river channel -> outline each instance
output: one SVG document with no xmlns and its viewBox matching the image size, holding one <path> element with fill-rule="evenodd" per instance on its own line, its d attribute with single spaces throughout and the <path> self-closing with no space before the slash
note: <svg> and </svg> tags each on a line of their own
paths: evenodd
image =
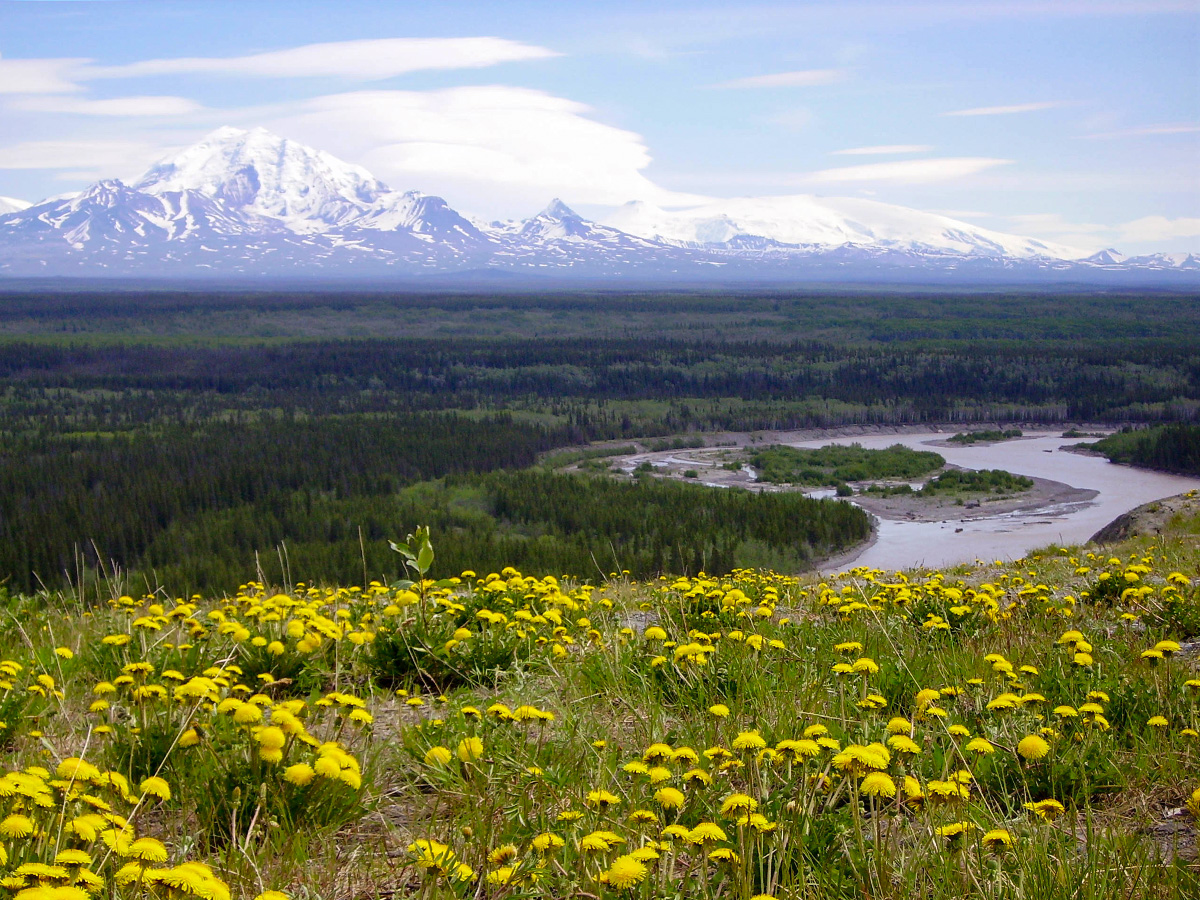
<svg viewBox="0 0 1200 900">
<path fill-rule="evenodd" d="M 946 433 L 880 435 L 795 442 L 798 447 L 821 447 L 830 443 L 847 444 L 857 442 L 868 448 L 883 448 L 899 443 L 914 449 L 936 450 L 950 464 L 969 469 L 1002 469 L 1015 474 L 1043 478 L 1099 493 L 1092 501 L 984 517 L 940 522 L 914 522 L 879 518 L 877 540 L 852 560 L 841 559 L 842 567 L 866 566 L 890 570 L 921 566 L 940 567 L 983 560 L 1020 558 L 1030 550 L 1052 544 L 1081 544 L 1115 518 L 1143 504 L 1200 487 L 1200 480 L 1114 464 L 1101 457 L 1070 452 L 1062 448 L 1081 443 L 1079 438 L 1061 438 L 1061 431 L 986 445 L 945 445 Z"/>
<path fill-rule="evenodd" d="M 798 440 L 796 434 L 755 432 L 754 444 L 779 443 L 806 448 L 855 443 L 874 450 L 900 443 L 914 449 L 936 451 L 950 464 L 967 469 L 1000 469 L 1097 493 L 1089 499 L 992 514 L 977 509 L 939 521 L 918 521 L 878 516 L 876 540 L 855 555 L 842 555 L 833 571 L 862 566 L 891 570 L 918 567 L 945 567 L 977 560 L 1016 559 L 1035 549 L 1053 544 L 1070 545 L 1083 543 L 1115 518 L 1145 503 L 1200 488 L 1200 479 L 1117 465 L 1097 456 L 1082 454 L 1065 449 L 1081 442 L 1081 438 L 1064 438 L 1061 431 L 1033 431 L 1023 437 L 993 444 L 959 445 L 945 443 L 952 432 L 879 433 Z M 639 453 L 614 460 L 614 467 L 630 473 L 640 463 L 648 463 L 667 477 L 682 477 L 683 470 L 698 463 L 714 466 L 711 450 Z M 751 473 L 730 474 L 717 468 L 705 468 L 699 480 L 715 487 L 742 487 L 754 490 L 779 490 L 777 486 L 753 482 Z M 736 441 L 721 446 L 745 445 L 749 436 L 740 435 Z M 831 496 L 833 491 L 810 492 L 810 496 Z"/>
</svg>

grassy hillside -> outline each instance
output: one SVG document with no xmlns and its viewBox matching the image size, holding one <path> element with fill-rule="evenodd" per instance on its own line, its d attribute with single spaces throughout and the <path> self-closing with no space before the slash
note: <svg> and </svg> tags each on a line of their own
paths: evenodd
<svg viewBox="0 0 1200 900">
<path fill-rule="evenodd" d="M 1162 535 L 1104 548 L 1050 548 L 1013 562 L 905 574 L 859 569 L 842 576 L 796 578 L 763 571 L 590 583 L 555 574 L 446 572 L 434 552 L 453 538 L 416 535 L 399 545 L 414 581 L 349 587 L 248 583 L 229 597 L 132 596 L 110 583 L 107 594 L 6 596 L 0 623 L 0 868 L 2 897 L 243 897 L 290 898 L 427 897 L 902 898 L 1186 897 L 1200 893 L 1196 820 L 1200 815 L 1200 544 L 1200 500 L 1193 498 Z"/>
</svg>

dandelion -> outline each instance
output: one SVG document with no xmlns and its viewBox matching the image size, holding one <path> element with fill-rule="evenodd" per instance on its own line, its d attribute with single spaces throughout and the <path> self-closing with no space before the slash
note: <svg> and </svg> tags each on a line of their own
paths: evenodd
<svg viewBox="0 0 1200 900">
<path fill-rule="evenodd" d="M 732 749 L 740 751 L 757 751 L 767 746 L 766 742 L 757 730 L 753 730 L 739 733 L 732 742 Z"/>
<path fill-rule="evenodd" d="M 611 832 L 602 830 L 593 832 L 581 838 L 578 844 L 580 851 L 592 853 L 609 852 L 617 843 L 622 843 L 623 839 Z"/>
<path fill-rule="evenodd" d="M 1007 830 L 1001 829 L 994 829 L 985 833 L 982 838 L 981 842 L 985 848 L 994 853 L 999 853 L 1011 847 L 1013 843 L 1013 839 L 1011 835 Z"/>
<path fill-rule="evenodd" d="M 1065 810 L 1062 804 L 1056 800 L 1052 798 L 1034 802 L 1028 802 L 1024 804 L 1025 808 L 1046 821 L 1051 821 L 1061 815 Z"/>
<path fill-rule="evenodd" d="M 743 793 L 735 793 L 727 797 L 722 804 L 720 812 L 722 816 L 729 818 L 750 813 L 757 809 L 758 801 Z"/>
<path fill-rule="evenodd" d="M 888 746 L 897 754 L 914 756 L 921 753 L 921 747 L 914 741 L 906 735 L 902 734 L 891 735 L 887 742 Z"/>
<path fill-rule="evenodd" d="M 424 761 L 426 765 L 435 766 L 440 766 L 448 764 L 454 756 L 448 747 L 440 746 L 434 746 L 427 751 L 424 756 Z"/>
<path fill-rule="evenodd" d="M 686 799 L 683 793 L 676 788 L 668 787 L 664 787 L 655 792 L 653 796 L 656 802 L 665 809 L 676 809 L 681 808 Z"/>
<path fill-rule="evenodd" d="M 604 875 L 611 886 L 619 890 L 631 888 L 639 884 L 646 878 L 648 871 L 647 866 L 641 861 L 631 855 L 623 855 L 615 858 Z"/>
<path fill-rule="evenodd" d="M 724 831 L 717 825 L 711 822 L 701 822 L 688 832 L 686 838 L 687 842 L 696 845 L 705 845 L 713 843 L 726 841 L 727 837 Z"/>
<path fill-rule="evenodd" d="M 500 865 L 509 861 L 516 857 L 518 853 L 517 847 L 512 844 L 506 844 L 493 849 L 487 856 L 488 862 L 493 865 Z"/>
<path fill-rule="evenodd" d="M 596 789 L 588 792 L 585 799 L 586 805 L 601 809 L 606 809 L 611 806 L 615 806 L 620 803 L 620 799 L 614 794 L 608 791 Z"/>
<path fill-rule="evenodd" d="M 859 787 L 861 793 L 870 797 L 878 797 L 891 798 L 896 796 L 897 788 L 893 779 L 884 772 L 872 772 L 863 779 Z"/>
<path fill-rule="evenodd" d="M 948 846 L 952 848 L 958 846 L 966 835 L 975 830 L 976 826 L 972 823 L 968 821 L 960 821 L 936 828 L 935 831 L 937 835 L 946 839 Z"/>
<path fill-rule="evenodd" d="M 565 845 L 565 841 L 559 836 L 551 832 L 545 832 L 534 837 L 531 842 L 531 846 L 536 852 L 544 854 L 559 849 Z"/>
<path fill-rule="evenodd" d="M 995 752 L 995 747 L 986 739 L 982 737 L 976 737 L 967 743 L 966 750 L 980 755 L 988 755 Z"/>
<path fill-rule="evenodd" d="M 7 816 L 0 822 L 0 837 L 8 839 L 22 839 L 30 836 L 34 833 L 35 827 L 33 821 L 23 814 L 15 813 Z"/>
<path fill-rule="evenodd" d="M 1017 753 L 1026 760 L 1036 761 L 1045 757 L 1050 752 L 1050 746 L 1045 739 L 1037 735 L 1030 735 L 1021 739 L 1017 745 Z"/>
<path fill-rule="evenodd" d="M 483 754 L 484 748 L 482 739 L 472 736 L 462 738 L 458 744 L 456 754 L 459 760 L 465 763 L 477 761 Z"/>
<path fill-rule="evenodd" d="M 139 790 L 144 794 L 148 794 L 163 801 L 167 801 L 171 799 L 171 792 L 168 783 L 160 777 L 152 776 L 145 779 L 140 783 Z"/>
</svg>

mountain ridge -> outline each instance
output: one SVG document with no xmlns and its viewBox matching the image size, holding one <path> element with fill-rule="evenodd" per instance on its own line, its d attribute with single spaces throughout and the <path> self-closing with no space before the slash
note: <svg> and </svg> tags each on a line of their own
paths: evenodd
<svg viewBox="0 0 1200 900">
<path fill-rule="evenodd" d="M 519 221 L 484 223 L 465 217 L 438 196 L 392 189 L 362 167 L 262 129 L 224 127 L 152 167 L 130 185 L 106 178 L 80 192 L 0 211 L 0 276 L 105 274 L 122 276 L 183 277 L 206 273 L 345 277 L 416 276 L 506 272 L 557 278 L 752 281 L 910 277 L 1057 280 L 1138 273 L 1187 278 L 1200 274 L 1200 260 L 1189 254 L 1126 257 L 1111 249 L 1093 255 L 1030 238 L 991 231 L 943 216 L 867 200 L 800 195 L 723 200 L 672 212 L 634 200 L 600 222 L 585 219 L 556 197 L 538 214 Z"/>
</svg>

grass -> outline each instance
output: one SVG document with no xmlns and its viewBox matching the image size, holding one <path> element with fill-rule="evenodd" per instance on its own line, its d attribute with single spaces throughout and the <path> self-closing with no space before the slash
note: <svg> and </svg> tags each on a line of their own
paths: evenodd
<svg viewBox="0 0 1200 900">
<path fill-rule="evenodd" d="M 593 584 L 558 575 L 527 576 L 513 570 L 355 587 L 248 584 L 229 597 L 128 596 L 113 582 L 104 601 L 68 594 L 0 597 L 0 741 L 0 897 L 77 897 L 52 891 L 101 876 L 95 897 L 290 897 L 883 898 L 1161 898 L 1195 896 L 1200 746 L 1196 647 L 1187 643 L 1200 629 L 1200 549 L 1191 518 L 1175 531 L 1110 547 L 1047 548 L 1019 560 L 903 573 L 861 569 L 837 576 L 794 577 L 762 570 Z M 422 575 L 438 566 L 417 553 Z"/>
</svg>

